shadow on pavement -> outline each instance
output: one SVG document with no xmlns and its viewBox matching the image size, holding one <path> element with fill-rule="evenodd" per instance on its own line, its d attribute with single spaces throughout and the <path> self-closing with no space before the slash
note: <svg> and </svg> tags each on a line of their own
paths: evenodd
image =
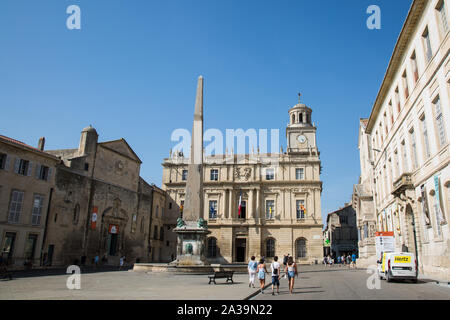
<svg viewBox="0 0 450 320">
<path fill-rule="evenodd" d="M 33 277 L 50 276 L 67 275 L 67 268 L 53 268 L 51 269 L 44 269 L 26 270 L 8 271 L 12 274 L 12 279 L 26 278 Z M 102 266 L 97 268 L 91 267 L 81 266 L 81 274 L 88 274 L 108 272 L 128 271 L 128 270 L 132 269 L 132 266 L 122 268 L 120 271 L 118 266 Z"/>
</svg>

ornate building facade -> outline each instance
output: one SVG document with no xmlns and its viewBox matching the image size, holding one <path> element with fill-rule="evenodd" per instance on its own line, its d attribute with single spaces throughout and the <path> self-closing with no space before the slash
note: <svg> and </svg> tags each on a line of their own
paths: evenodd
<svg viewBox="0 0 450 320">
<path fill-rule="evenodd" d="M 448 222 L 450 209 L 450 155 L 449 146 L 450 100 L 449 96 L 450 76 L 450 58 L 449 5 L 447 0 L 414 0 L 396 45 L 383 81 L 365 128 L 365 133 L 368 139 L 361 156 L 369 157 L 370 161 L 362 161 L 366 166 L 360 170 L 370 179 L 363 181 L 363 191 L 373 194 L 374 217 L 367 208 L 367 222 L 372 223 L 372 218 L 376 217 L 377 231 L 393 231 L 397 250 L 412 252 L 416 254 L 420 272 L 426 275 L 448 280 L 450 276 L 450 226 Z M 364 221 L 365 212 L 358 210 L 358 221 Z M 372 187 L 367 187 L 367 181 L 371 183 Z"/>
<path fill-rule="evenodd" d="M 232 150 L 224 155 L 205 156 L 203 170 L 204 202 L 203 218 L 208 221 L 208 227 L 211 232 L 207 240 L 207 256 L 210 263 L 237 263 L 246 262 L 251 256 L 271 258 L 289 253 L 300 263 L 314 263 L 323 257 L 322 239 L 321 199 L 322 183 L 320 179 L 321 163 L 316 142 L 316 127 L 311 121 L 312 110 L 300 102 L 289 110 L 289 123 L 286 129 L 286 134 L 288 146 L 286 152 L 267 154 L 256 153 L 246 154 L 233 154 Z M 167 194 L 171 215 L 182 214 L 189 160 L 176 152 L 163 161 L 163 176 L 162 187 Z"/>
</svg>

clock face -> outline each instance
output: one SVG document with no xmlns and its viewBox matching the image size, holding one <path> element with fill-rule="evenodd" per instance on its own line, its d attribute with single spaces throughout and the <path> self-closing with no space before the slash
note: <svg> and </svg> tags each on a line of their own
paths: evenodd
<svg viewBox="0 0 450 320">
<path fill-rule="evenodd" d="M 297 141 L 302 144 L 306 142 L 307 139 L 306 138 L 304 135 L 300 135 L 297 137 Z"/>
</svg>

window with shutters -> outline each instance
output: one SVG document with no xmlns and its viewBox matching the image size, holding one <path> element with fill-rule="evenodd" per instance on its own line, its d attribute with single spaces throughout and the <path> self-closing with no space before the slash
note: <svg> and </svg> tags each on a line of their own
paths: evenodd
<svg viewBox="0 0 450 320">
<path fill-rule="evenodd" d="M 7 155 L 2 153 L 0 153 L 0 170 L 4 170 L 6 166 L 6 161 Z"/>
<path fill-rule="evenodd" d="M 425 146 L 424 150 L 425 154 L 424 153 L 426 159 L 430 157 L 430 150 L 428 136 L 428 132 L 426 122 L 425 115 L 421 115 L 423 116 L 420 118 L 422 129 L 423 141 Z"/>
<path fill-rule="evenodd" d="M 23 191 L 13 190 L 11 194 L 10 205 L 8 220 L 9 223 L 17 223 L 19 222 L 19 218 L 21 213 L 23 204 L 24 193 Z"/>
<path fill-rule="evenodd" d="M 413 72 L 414 80 L 414 81 L 416 84 L 419 78 L 419 74 L 417 62 L 416 55 L 415 51 L 414 51 L 411 57 L 411 64 Z"/>
<path fill-rule="evenodd" d="M 29 175 L 29 171 L 30 165 L 29 161 L 22 159 L 17 159 L 15 168 L 15 172 L 18 174 L 26 176 Z"/>
<path fill-rule="evenodd" d="M 402 76 L 402 79 L 404 91 L 405 100 L 408 99 L 409 95 L 409 91 L 408 82 L 407 74 L 406 70 L 405 70 Z"/>
<path fill-rule="evenodd" d="M 40 195 L 35 195 L 34 197 L 32 213 L 32 225 L 40 225 L 41 221 L 42 212 L 43 204 L 44 197 Z"/>
<path fill-rule="evenodd" d="M 427 57 L 427 62 L 430 62 L 432 58 L 433 54 L 432 52 L 430 36 L 429 34 L 428 27 L 427 27 L 422 35 L 425 49 L 426 59 Z"/>
<path fill-rule="evenodd" d="M 39 180 L 43 180 L 47 181 L 49 177 L 49 167 L 45 166 L 39 166 L 37 170 L 38 174 L 38 178 Z"/>
<path fill-rule="evenodd" d="M 413 161 L 414 169 L 417 169 L 418 165 L 417 148 L 415 137 L 414 129 L 412 127 L 410 131 L 411 147 L 411 149 Z"/>
<path fill-rule="evenodd" d="M 438 10 L 440 18 L 441 26 L 442 29 L 445 34 L 448 30 L 448 24 L 446 11 L 445 2 L 444 0 L 441 0 L 436 8 L 436 10 Z"/>
<path fill-rule="evenodd" d="M 446 143 L 446 137 L 445 126 L 442 112 L 441 105 L 440 97 L 438 95 L 434 102 L 433 102 L 435 110 L 435 121 L 437 129 L 438 140 L 438 144 L 440 148 L 444 146 Z"/>
<path fill-rule="evenodd" d="M 401 103 L 400 98 L 398 85 L 395 90 L 395 100 L 397 104 L 397 112 L 400 113 L 401 111 Z"/>
</svg>

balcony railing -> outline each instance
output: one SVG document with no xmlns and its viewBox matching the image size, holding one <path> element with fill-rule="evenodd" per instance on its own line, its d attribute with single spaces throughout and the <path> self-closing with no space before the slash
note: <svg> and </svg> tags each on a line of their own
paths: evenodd
<svg viewBox="0 0 450 320">
<path fill-rule="evenodd" d="M 412 182 L 412 174 L 410 173 L 405 173 L 399 177 L 393 184 L 393 189 L 392 194 L 398 198 L 400 194 L 404 193 L 406 189 L 413 189 L 414 187 L 413 183 Z"/>
</svg>

